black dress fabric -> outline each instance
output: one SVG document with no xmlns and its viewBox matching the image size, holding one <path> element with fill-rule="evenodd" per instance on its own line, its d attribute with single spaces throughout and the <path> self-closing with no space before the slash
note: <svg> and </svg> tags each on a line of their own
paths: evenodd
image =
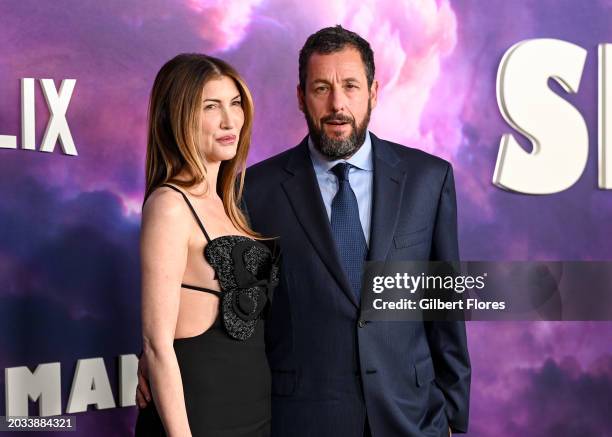
<svg viewBox="0 0 612 437">
<path fill-rule="evenodd" d="M 172 185 L 164 185 L 182 194 L 208 242 L 204 252 L 205 258 L 214 269 L 222 292 L 187 284 L 181 284 L 183 288 L 187 288 L 217 295 L 220 301 L 219 316 L 208 330 L 198 336 L 174 340 L 174 347 L 180 370 L 187 413 L 191 432 L 194 437 L 266 437 L 270 435 L 271 406 L 271 379 L 264 346 L 264 323 L 262 318 L 267 311 L 272 299 L 272 291 L 278 280 L 278 257 L 265 244 L 247 237 L 235 235 L 223 236 L 211 240 L 193 207 L 183 192 Z M 153 401 L 146 408 L 139 411 L 135 432 L 135 436 L 166 436 L 163 426 Z"/>
</svg>

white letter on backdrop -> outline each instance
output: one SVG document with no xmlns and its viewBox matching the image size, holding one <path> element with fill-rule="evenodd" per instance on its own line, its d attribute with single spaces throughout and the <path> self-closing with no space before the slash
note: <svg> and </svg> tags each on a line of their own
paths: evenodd
<svg viewBox="0 0 612 437">
<path fill-rule="evenodd" d="M 582 175 L 588 156 L 588 131 L 584 119 L 577 109 L 548 88 L 548 78 L 556 80 L 567 93 L 574 93 L 578 91 L 587 51 L 579 46 L 558 39 L 534 39 L 520 42 L 512 46 L 505 54 L 499 66 L 497 77 L 497 102 L 502 115 L 511 126 L 530 140 L 533 146 L 532 153 L 526 152 L 511 134 L 504 134 L 501 140 L 492 183 L 501 188 L 527 194 L 549 194 L 562 191 L 572 186 Z"/>
<path fill-rule="evenodd" d="M 62 146 L 63 152 L 68 155 L 78 155 L 66 119 L 66 112 L 76 83 L 75 79 L 64 79 L 60 85 L 59 94 L 56 90 L 52 79 L 41 79 L 42 89 L 51 115 L 40 149 L 41 152 L 52 152 L 55 146 L 58 136 Z"/>
</svg>

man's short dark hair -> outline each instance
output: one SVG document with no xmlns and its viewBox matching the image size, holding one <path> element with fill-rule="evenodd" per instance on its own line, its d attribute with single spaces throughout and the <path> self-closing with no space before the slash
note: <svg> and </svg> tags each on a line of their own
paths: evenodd
<svg viewBox="0 0 612 437">
<path fill-rule="evenodd" d="M 358 50 L 364 63 L 368 87 L 369 90 L 373 82 L 375 72 L 374 55 L 369 43 L 356 33 L 348 30 L 337 24 L 335 27 L 330 27 L 324 28 L 309 36 L 304 45 L 300 51 L 299 60 L 299 83 L 301 90 L 305 92 L 307 67 L 310 58 L 314 53 L 323 54 L 329 54 L 343 50 L 348 46 Z"/>
</svg>

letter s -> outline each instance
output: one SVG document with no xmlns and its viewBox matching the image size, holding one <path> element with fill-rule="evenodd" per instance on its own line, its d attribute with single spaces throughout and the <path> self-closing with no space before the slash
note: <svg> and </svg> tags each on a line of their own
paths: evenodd
<svg viewBox="0 0 612 437">
<path fill-rule="evenodd" d="M 582 47 L 558 39 L 533 39 L 519 42 L 508 49 L 501 61 L 497 76 L 497 99 L 499 108 L 506 121 L 515 129 L 530 139 L 533 149 L 531 153 L 526 152 L 511 134 L 504 134 L 501 140 L 493 180 L 494 185 L 504 189 L 529 194 L 549 194 L 562 191 L 572 186 L 581 176 L 588 158 L 588 132 L 584 119 L 577 109 L 549 89 L 547 82 L 552 76 L 567 93 L 576 93 L 578 89 L 587 53 Z"/>
</svg>

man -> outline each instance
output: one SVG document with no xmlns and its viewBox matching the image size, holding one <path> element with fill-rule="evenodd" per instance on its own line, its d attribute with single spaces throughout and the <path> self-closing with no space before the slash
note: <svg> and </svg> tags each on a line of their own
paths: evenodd
<svg viewBox="0 0 612 437">
<path fill-rule="evenodd" d="M 272 374 L 272 436 L 279 437 L 443 436 L 467 430 L 471 371 L 463 322 L 369 322 L 360 318 L 359 284 L 364 259 L 396 261 L 419 260 L 458 260 L 458 250 L 454 182 L 451 164 L 423 152 L 381 140 L 367 130 L 371 110 L 376 107 L 378 84 L 374 78 L 373 53 L 368 43 L 356 34 L 339 26 L 322 29 L 309 37 L 300 53 L 298 101 L 308 125 L 309 135 L 297 146 L 248 169 L 245 198 L 253 230 L 280 238 L 283 255 L 281 278 L 266 326 L 266 346 Z"/>
</svg>

